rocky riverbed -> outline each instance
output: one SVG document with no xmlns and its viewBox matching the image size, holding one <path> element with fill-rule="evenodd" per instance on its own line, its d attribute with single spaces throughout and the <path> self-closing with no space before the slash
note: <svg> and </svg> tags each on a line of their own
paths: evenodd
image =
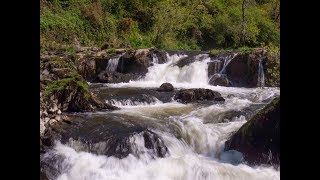
<svg viewBox="0 0 320 180">
<path fill-rule="evenodd" d="M 232 51 L 218 53 L 181 51 L 167 51 L 155 49 L 138 49 L 100 50 L 92 48 L 77 52 L 76 54 L 52 53 L 42 54 L 40 66 L 40 140 L 41 174 L 43 178 L 56 179 L 190 179 L 280 179 L 280 156 L 278 140 L 279 116 L 278 106 L 275 102 L 280 93 L 278 80 L 276 76 L 278 56 L 269 53 L 263 49 L 254 49 L 246 52 Z M 178 171 L 172 171 L 166 167 L 173 167 Z M 265 130 L 260 132 L 259 127 Z M 252 135 L 255 139 L 250 139 Z"/>
</svg>

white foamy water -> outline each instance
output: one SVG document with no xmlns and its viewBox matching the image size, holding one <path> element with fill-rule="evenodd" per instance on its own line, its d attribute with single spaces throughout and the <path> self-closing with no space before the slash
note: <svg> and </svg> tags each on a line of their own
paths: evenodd
<svg viewBox="0 0 320 180">
<path fill-rule="evenodd" d="M 164 104 L 161 101 L 154 97 L 150 100 L 152 102 L 142 102 L 129 99 L 123 100 L 118 100 L 114 99 L 106 100 L 106 103 L 108 103 L 115 106 L 122 108 L 129 108 L 133 106 L 134 107 L 153 106 L 152 105 Z"/>
<path fill-rule="evenodd" d="M 154 58 L 154 64 L 143 79 L 127 83 L 107 84 L 108 87 L 158 87 L 165 82 L 171 82 L 175 88 L 206 88 L 220 92 L 227 101 L 217 104 L 182 104 L 173 100 L 168 103 L 163 103 L 156 98 L 149 103 L 130 100 L 107 100 L 122 109 L 111 112 L 97 112 L 101 115 L 126 115 L 137 121 L 152 125 L 149 129 L 159 135 L 163 140 L 168 149 L 168 154 L 163 158 L 155 158 L 145 152 L 150 151 L 144 147 L 144 138 L 139 134 L 130 139 L 140 156 L 130 155 L 122 159 L 85 152 L 78 149 L 73 144 L 65 145 L 58 142 L 52 151 L 46 154 L 45 158 L 60 156 L 64 159 L 53 165 L 62 171 L 57 177 L 58 180 L 214 180 L 280 180 L 280 171 L 270 167 L 259 166 L 255 167 L 249 166 L 242 162 L 241 152 L 223 152 L 225 141 L 229 138 L 231 133 L 237 131 L 247 120 L 244 115 L 228 117 L 227 122 L 220 119 L 226 113 L 234 111 L 242 111 L 246 108 L 259 104 L 280 94 L 279 88 L 239 88 L 212 86 L 208 85 L 208 70 L 207 63 L 211 59 L 206 56 L 199 57 L 199 60 L 180 68 L 174 64 L 186 55 L 174 55 L 168 57 L 168 62 L 164 64 L 157 64 Z"/>
<path fill-rule="evenodd" d="M 170 153 L 167 157 L 154 159 L 146 154 L 139 157 L 140 158 L 130 155 L 122 160 L 114 157 L 108 157 L 80 151 L 76 151 L 72 148 L 58 143 L 55 147 L 54 154 L 66 157 L 60 164 L 64 172 L 56 179 L 61 180 L 83 180 L 87 179 L 94 180 L 110 179 L 115 180 L 123 179 L 142 180 L 160 180 L 164 179 L 171 180 L 179 179 L 184 180 L 186 179 L 191 180 L 196 179 L 200 180 L 207 179 L 236 180 L 240 179 L 247 180 L 254 180 L 258 179 L 267 180 L 280 179 L 280 172 L 270 167 L 250 167 L 243 164 L 233 165 L 226 162 L 221 162 L 217 153 L 223 148 L 224 138 L 224 134 L 231 132 L 239 128 L 245 121 L 244 119 L 230 123 L 226 123 L 207 126 L 196 119 L 185 119 L 185 122 L 181 122 L 181 126 L 186 136 L 190 138 L 189 143 L 186 139 L 179 140 L 167 132 L 154 131 L 162 137 Z M 135 137 L 134 141 L 141 152 L 148 151 L 143 147 L 144 142 L 143 138 Z M 208 150 L 212 150 L 214 153 L 208 154 Z M 233 160 L 231 156 L 228 160 Z"/>
<path fill-rule="evenodd" d="M 210 62 L 210 59 L 206 54 L 195 56 L 196 61 L 188 65 L 184 66 L 180 68 L 175 65 L 180 59 L 187 57 L 187 55 L 179 55 L 175 54 L 170 57 L 167 53 L 168 61 L 163 64 L 155 64 L 148 68 L 148 72 L 143 79 L 136 81 L 131 81 L 128 83 L 108 84 L 108 86 L 113 87 L 159 87 L 162 83 L 167 82 L 171 83 L 175 87 L 202 87 L 208 85 L 208 62 Z"/>
<path fill-rule="evenodd" d="M 116 71 L 119 61 L 119 60 L 124 53 L 120 54 L 110 59 L 109 59 L 106 70 L 108 71 L 112 71 L 112 72 Z"/>
</svg>

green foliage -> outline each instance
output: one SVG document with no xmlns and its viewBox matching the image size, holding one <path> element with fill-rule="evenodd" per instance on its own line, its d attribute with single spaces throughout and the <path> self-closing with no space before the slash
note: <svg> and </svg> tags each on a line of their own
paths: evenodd
<svg viewBox="0 0 320 180">
<path fill-rule="evenodd" d="M 213 49 L 208 52 L 213 55 L 217 55 L 221 53 L 229 53 L 233 51 L 230 49 Z"/>
<path fill-rule="evenodd" d="M 68 45 L 73 44 L 76 37 L 84 47 L 92 45 L 99 46 L 107 43 L 110 48 L 119 48 L 124 47 L 139 48 L 154 47 L 166 49 L 177 49 L 198 50 L 228 48 L 237 48 L 241 46 L 240 42 L 242 19 L 242 12 L 241 5 L 242 1 L 238 0 L 192 0 L 116 0 L 40 0 L 40 27 L 41 51 L 61 48 L 61 44 Z M 279 46 L 280 38 L 279 13 L 280 4 L 278 0 L 248 1 L 245 10 L 245 22 L 246 20 L 245 33 L 246 37 L 245 46 L 252 47 L 257 47 L 267 45 Z"/>
<path fill-rule="evenodd" d="M 237 50 L 240 54 L 244 54 L 252 51 L 254 49 L 246 46 L 244 46 L 237 49 Z"/>
<path fill-rule="evenodd" d="M 44 91 L 44 95 L 47 96 L 52 95 L 50 94 L 60 92 L 68 88 L 76 88 L 74 89 L 80 88 L 81 91 L 82 89 L 85 95 L 85 98 L 89 98 L 89 88 L 88 84 L 84 81 L 83 81 L 81 77 L 76 70 L 71 70 L 70 74 L 68 78 L 64 78 L 59 80 L 52 81 L 46 86 Z"/>
<path fill-rule="evenodd" d="M 280 87 L 280 60 L 277 60 L 275 64 L 276 65 L 272 67 L 274 68 L 271 68 L 267 69 L 267 73 L 270 74 L 271 77 L 267 79 L 267 83 L 271 85 L 270 86 L 276 87 Z"/>
</svg>

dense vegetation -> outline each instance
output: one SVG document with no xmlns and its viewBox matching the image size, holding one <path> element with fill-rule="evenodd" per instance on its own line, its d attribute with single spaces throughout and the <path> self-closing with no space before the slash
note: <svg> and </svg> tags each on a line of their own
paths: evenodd
<svg viewBox="0 0 320 180">
<path fill-rule="evenodd" d="M 280 35 L 280 0 L 40 0 L 40 29 L 41 33 L 40 38 L 42 51 L 54 48 L 61 47 L 72 49 L 71 45 L 75 43 L 75 38 L 84 46 L 96 46 L 100 47 L 103 45 L 107 48 L 118 48 L 129 47 L 136 48 L 155 47 L 165 49 L 179 49 L 200 50 L 228 48 L 272 46 L 279 47 Z"/>
</svg>

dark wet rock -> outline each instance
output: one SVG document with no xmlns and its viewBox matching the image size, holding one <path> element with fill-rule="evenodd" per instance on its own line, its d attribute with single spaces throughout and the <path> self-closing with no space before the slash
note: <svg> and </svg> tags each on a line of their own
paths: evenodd
<svg viewBox="0 0 320 180">
<path fill-rule="evenodd" d="M 130 74 L 132 73 L 127 74 L 116 72 L 102 71 L 98 76 L 93 82 L 104 83 L 114 83 L 129 82 L 131 80 L 136 80 L 140 78 L 141 76 L 137 74 Z"/>
<path fill-rule="evenodd" d="M 227 77 L 219 74 L 215 74 L 217 75 L 213 75 L 210 80 L 209 83 L 210 84 L 215 86 L 219 85 L 217 86 L 224 86 L 226 87 L 231 86 L 231 82 L 229 81 Z"/>
<path fill-rule="evenodd" d="M 98 87 L 96 88 L 92 88 L 93 93 L 94 92 L 99 92 L 97 97 L 102 100 L 110 100 L 114 99 L 118 101 L 124 101 L 128 100 L 140 102 L 140 101 L 144 103 L 154 102 L 154 97 L 164 103 L 171 102 L 175 92 L 173 91 L 169 92 L 159 91 L 156 89 L 136 88 L 112 88 L 102 87 Z"/>
<path fill-rule="evenodd" d="M 217 60 L 213 62 L 209 62 L 208 65 L 208 77 L 211 77 L 216 74 L 220 72 L 223 66 L 223 62 L 221 60 L 221 62 Z"/>
<path fill-rule="evenodd" d="M 275 53 L 269 52 L 265 49 L 261 48 L 257 48 L 244 51 L 222 51 L 215 54 L 210 53 L 210 56 L 213 61 L 209 63 L 208 68 L 208 78 L 219 72 L 225 74 L 228 79 L 231 83 L 230 85 L 234 87 L 249 87 L 247 88 L 257 87 L 258 83 L 259 60 L 262 60 L 263 69 L 265 76 L 265 86 L 279 86 L 279 82 L 280 58 L 280 53 Z M 234 52 L 238 54 L 230 62 L 225 68 L 224 72 L 221 72 L 225 61 L 227 57 L 234 54 Z"/>
<path fill-rule="evenodd" d="M 194 62 L 198 61 L 202 61 L 210 56 L 207 54 L 202 54 L 199 52 L 197 52 L 201 54 L 191 54 L 188 56 L 180 59 L 176 64 L 176 66 L 180 67 L 180 68 L 188 65 Z"/>
<path fill-rule="evenodd" d="M 96 61 L 92 59 L 88 59 L 90 60 L 85 60 L 80 63 L 78 67 L 78 71 L 81 76 L 85 79 L 89 81 L 93 81 L 91 80 L 95 79 L 96 75 Z"/>
<path fill-rule="evenodd" d="M 158 59 L 158 63 L 161 64 L 166 63 L 167 61 L 167 56 L 165 51 L 163 50 L 155 49 L 151 49 L 151 53 L 155 55 Z"/>
<path fill-rule="evenodd" d="M 172 84 L 170 83 L 165 83 L 161 84 L 161 85 L 158 90 L 158 91 L 162 91 L 167 92 L 174 91 L 174 88 Z"/>
<path fill-rule="evenodd" d="M 44 172 L 40 171 L 40 180 L 49 180 L 47 176 Z"/>
<path fill-rule="evenodd" d="M 115 137 L 109 140 L 107 144 L 108 147 L 105 153 L 108 156 L 114 156 L 119 158 L 123 158 L 129 155 L 130 154 L 137 156 L 141 155 L 141 153 L 149 153 L 149 155 L 156 157 L 165 157 L 166 154 L 168 150 L 163 141 L 157 134 L 149 130 L 144 130 L 138 133 L 137 132 L 120 137 Z M 141 152 L 141 147 L 136 147 L 136 144 L 132 143 L 132 139 L 138 138 L 136 137 L 138 136 L 142 136 L 144 141 L 144 147 L 148 149 L 152 151 L 153 152 Z"/>
<path fill-rule="evenodd" d="M 111 57 L 112 58 L 120 55 L 115 53 L 111 53 L 109 54 L 105 54 L 104 56 L 100 57 L 95 57 L 95 59 L 94 60 L 96 65 L 94 66 L 96 66 L 95 70 L 96 74 L 94 75 L 97 75 L 101 73 L 103 71 L 105 71 L 108 65 L 108 63 Z"/>
<path fill-rule="evenodd" d="M 73 144 L 78 144 L 72 148 L 80 151 L 84 151 L 101 155 L 112 156 L 119 158 L 123 158 L 131 154 L 138 157 L 146 153 L 152 157 L 164 157 L 169 152 L 161 137 L 152 131 L 143 126 L 139 125 L 136 121 L 128 119 L 125 122 L 118 119 L 119 118 L 102 116 L 90 117 L 83 118 L 76 116 L 73 124 L 67 127 L 62 135 L 61 142 L 68 145 L 73 146 Z M 94 118 L 89 120 L 88 118 Z M 77 125 L 81 124 L 81 126 Z"/>
<path fill-rule="evenodd" d="M 257 87 L 258 83 L 258 79 L 259 63 L 260 59 L 262 62 L 263 68 L 265 75 L 266 82 L 270 79 L 270 76 L 267 70 L 268 69 L 270 65 L 269 60 L 271 63 L 272 59 L 271 56 L 268 56 L 266 50 L 262 49 L 254 49 L 249 51 L 241 53 L 241 52 L 228 64 L 225 70 L 225 72 L 228 78 L 232 83 L 232 86 L 237 87 L 249 87 L 247 88 Z M 267 82 L 266 86 L 270 86 Z"/>
<path fill-rule="evenodd" d="M 225 150 L 236 150 L 240 152 L 244 155 L 244 159 L 250 164 L 263 164 L 280 165 L 280 96 L 275 99 L 259 112 L 256 114 L 247 122 L 234 134 L 231 137 L 225 144 Z"/>
<path fill-rule="evenodd" d="M 258 66 L 259 62 L 260 61 L 256 60 L 249 59 L 249 54 L 242 54 L 244 55 L 239 55 L 234 58 L 228 65 L 226 68 L 226 73 L 228 77 L 236 87 L 256 87 L 258 83 Z"/>
<path fill-rule="evenodd" d="M 112 102 L 117 101 L 121 103 L 123 104 L 121 105 L 131 105 L 148 104 L 155 103 L 157 100 L 157 98 L 153 96 L 145 94 L 141 94 L 137 95 L 133 95 L 129 96 L 125 95 L 123 96 L 119 96 L 113 97 L 115 96 L 109 96 L 106 98 L 105 99 L 112 104 Z"/>
<path fill-rule="evenodd" d="M 178 102 L 187 103 L 199 101 L 208 100 L 222 101 L 226 101 L 224 99 L 219 92 L 213 91 L 209 89 L 206 89 L 201 88 L 197 89 L 184 89 L 180 90 L 175 94 L 174 99 L 180 101 Z"/>
<path fill-rule="evenodd" d="M 60 117 L 63 112 L 80 112 L 102 110 L 112 110 L 119 109 L 114 106 L 105 103 L 96 98 L 94 94 L 91 93 L 88 85 L 80 75 L 74 61 L 65 57 L 52 56 L 45 59 L 41 59 L 40 64 L 40 133 L 40 137 L 42 142 L 42 146 L 46 146 L 51 144 L 46 133 L 53 131 L 59 133 L 61 128 L 59 124 L 65 119 Z"/>
<path fill-rule="evenodd" d="M 116 71 L 122 73 L 126 74 L 128 73 L 144 75 L 145 74 L 148 72 L 148 68 L 151 64 L 152 60 L 152 54 L 151 54 L 149 49 L 137 49 L 139 50 L 134 50 L 126 52 L 119 60 L 118 66 Z"/>
<path fill-rule="evenodd" d="M 149 149 L 153 150 L 153 153 L 158 157 L 165 157 L 165 156 L 168 151 L 168 150 L 163 141 L 157 134 L 149 130 L 145 130 L 144 132 L 143 130 L 143 136 L 146 148 Z"/>
</svg>

